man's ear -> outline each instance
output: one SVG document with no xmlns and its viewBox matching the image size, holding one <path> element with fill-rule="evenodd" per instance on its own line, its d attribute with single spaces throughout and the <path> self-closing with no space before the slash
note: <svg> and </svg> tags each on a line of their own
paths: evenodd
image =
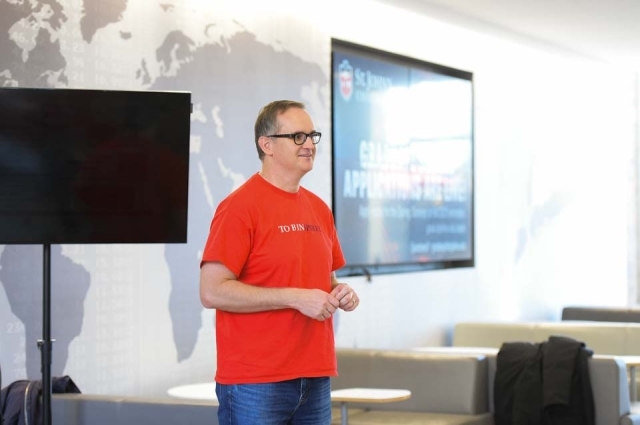
<svg viewBox="0 0 640 425">
<path fill-rule="evenodd" d="M 272 140 L 273 139 L 266 136 L 260 136 L 258 140 L 258 143 L 265 155 L 271 155 Z"/>
</svg>

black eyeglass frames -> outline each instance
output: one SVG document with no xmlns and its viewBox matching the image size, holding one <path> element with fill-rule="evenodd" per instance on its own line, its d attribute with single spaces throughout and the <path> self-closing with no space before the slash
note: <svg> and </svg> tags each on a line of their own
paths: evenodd
<svg viewBox="0 0 640 425">
<path fill-rule="evenodd" d="M 306 142 L 307 138 L 311 138 L 313 144 L 319 144 L 321 137 L 321 132 L 313 131 L 309 133 L 302 132 L 298 132 L 286 134 L 275 134 L 266 136 L 266 137 L 287 138 L 293 139 L 294 143 L 297 145 L 302 145 Z"/>
</svg>

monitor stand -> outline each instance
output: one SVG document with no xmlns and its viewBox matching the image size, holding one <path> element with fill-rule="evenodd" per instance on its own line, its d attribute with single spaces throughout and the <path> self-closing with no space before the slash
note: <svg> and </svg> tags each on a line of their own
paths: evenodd
<svg viewBox="0 0 640 425">
<path fill-rule="evenodd" d="M 51 376 L 52 354 L 51 325 L 51 249 L 50 244 L 43 244 L 43 305 L 42 310 L 43 328 L 43 335 L 41 340 L 38 340 L 38 347 L 41 353 L 42 392 L 42 403 L 43 425 L 51 425 L 51 418 L 52 414 L 51 407 L 51 395 L 52 391 Z"/>
</svg>

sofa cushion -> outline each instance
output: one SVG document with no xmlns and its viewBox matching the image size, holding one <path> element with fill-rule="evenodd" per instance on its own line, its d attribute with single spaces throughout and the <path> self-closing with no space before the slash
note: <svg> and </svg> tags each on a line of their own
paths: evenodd
<svg viewBox="0 0 640 425">
<path fill-rule="evenodd" d="M 588 307 L 568 306 L 563 308 L 561 319 L 571 321 L 592 321 L 615 322 L 640 322 L 640 309 L 619 308 L 609 307 Z"/>
<path fill-rule="evenodd" d="M 551 336 L 564 336 L 584 342 L 595 354 L 618 355 L 640 355 L 640 323 L 632 323 L 563 321 L 561 322 L 524 322 L 520 323 L 486 322 L 460 322 L 455 325 L 453 340 L 453 346 L 480 347 L 492 347 L 499 348 L 505 342 L 531 342 L 535 343 L 545 341 Z"/>
<path fill-rule="evenodd" d="M 356 406 L 378 410 L 396 410 L 419 412 L 463 414 L 475 415 L 488 412 L 487 383 L 487 365 L 486 356 L 479 354 L 445 355 L 408 351 L 346 349 L 337 349 L 339 376 L 332 379 L 332 389 L 337 389 L 354 387 L 404 389 L 410 390 L 412 394 L 411 398 L 405 401 L 389 403 L 361 404 Z"/>
<path fill-rule="evenodd" d="M 630 413 L 630 405 L 626 366 L 624 362 L 612 356 L 596 356 L 589 360 L 589 374 L 592 388 L 596 418 L 596 424 L 602 424 L 613 423 L 614 420 L 619 421 L 620 418 Z"/>
</svg>

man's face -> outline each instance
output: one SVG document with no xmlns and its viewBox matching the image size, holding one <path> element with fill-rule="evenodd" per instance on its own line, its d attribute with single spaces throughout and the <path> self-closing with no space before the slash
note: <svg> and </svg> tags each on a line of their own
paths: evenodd
<svg viewBox="0 0 640 425">
<path fill-rule="evenodd" d="M 299 174 L 301 177 L 313 168 L 313 164 L 316 152 L 316 145 L 312 144 L 312 139 L 308 137 L 302 145 L 296 145 L 292 139 L 288 138 L 273 138 L 272 144 L 273 148 L 273 161 L 283 172 Z M 309 133 L 315 130 L 313 122 L 308 114 L 305 110 L 298 108 L 290 108 L 285 112 L 280 114 L 277 119 L 279 125 L 278 134 L 286 134 L 300 132 Z"/>
</svg>

